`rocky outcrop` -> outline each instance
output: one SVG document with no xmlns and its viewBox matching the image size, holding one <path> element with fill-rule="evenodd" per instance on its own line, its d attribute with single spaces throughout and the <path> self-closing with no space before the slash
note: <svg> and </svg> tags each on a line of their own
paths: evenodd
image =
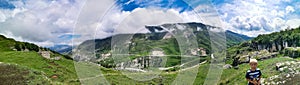
<svg viewBox="0 0 300 85">
<path fill-rule="evenodd" d="M 260 50 L 268 50 L 270 52 L 277 52 L 283 50 L 286 46 L 283 45 L 281 41 L 281 43 L 277 42 L 276 42 L 265 44 L 255 42 L 251 42 L 250 47 L 254 49 L 255 50 L 259 51 Z"/>
<path fill-rule="evenodd" d="M 207 56 L 206 51 L 204 48 L 200 47 L 201 48 L 193 49 L 191 50 L 191 54 L 195 56 Z M 200 54 L 199 55 L 199 53 L 200 53 Z"/>
<path fill-rule="evenodd" d="M 40 51 L 39 54 L 43 57 L 47 59 L 50 59 L 50 55 L 51 55 L 49 51 Z"/>
<path fill-rule="evenodd" d="M 153 67 L 155 68 L 164 67 L 166 61 L 165 58 L 166 58 L 164 53 L 161 49 L 156 49 L 158 50 L 153 50 L 149 56 L 145 56 L 139 57 L 135 59 L 125 62 L 117 63 L 115 69 L 122 70 L 140 71 L 145 72 L 143 71 L 147 71 L 146 69 L 150 67 L 153 68 Z"/>
<path fill-rule="evenodd" d="M 239 64 L 244 63 L 248 63 L 250 59 L 250 58 L 254 58 L 260 60 L 267 59 L 275 57 L 278 53 L 279 52 L 270 52 L 266 50 L 260 50 L 262 51 L 257 51 L 249 52 L 246 54 L 241 54 L 237 55 L 238 60 L 234 62 L 238 62 Z"/>
<path fill-rule="evenodd" d="M 282 52 L 281 50 L 281 54 L 285 54 L 283 55 L 288 56 L 294 58 L 300 57 L 300 47 L 286 47 Z"/>
<path fill-rule="evenodd" d="M 163 38 L 164 39 L 168 39 L 172 38 L 173 35 L 170 33 L 166 33 Z"/>
<path fill-rule="evenodd" d="M 39 51 L 38 53 L 43 57 L 47 59 L 56 60 L 60 60 L 61 58 L 61 56 L 52 57 L 51 59 L 51 52 L 49 51 Z M 52 54 L 53 54 L 53 53 L 52 52 Z"/>
<path fill-rule="evenodd" d="M 163 67 L 164 64 L 162 56 L 144 56 L 146 57 L 141 57 L 127 62 L 123 62 L 118 64 L 117 63 L 115 69 L 120 70 L 126 70 L 135 69 L 139 69 L 144 70 L 150 67 Z M 139 70 L 134 70 L 137 71 Z"/>
<path fill-rule="evenodd" d="M 284 62 L 276 63 L 277 64 L 273 67 L 277 68 L 275 69 L 280 72 L 280 74 L 272 76 L 271 77 L 262 79 L 262 84 L 269 85 L 285 85 L 296 84 L 300 84 L 298 83 L 288 83 L 290 82 L 297 81 L 299 82 L 300 72 L 299 73 L 300 69 L 300 61 L 288 61 Z"/>
<path fill-rule="evenodd" d="M 223 66 L 224 69 L 228 69 L 232 68 L 232 65 L 228 64 L 227 64 Z"/>
</svg>

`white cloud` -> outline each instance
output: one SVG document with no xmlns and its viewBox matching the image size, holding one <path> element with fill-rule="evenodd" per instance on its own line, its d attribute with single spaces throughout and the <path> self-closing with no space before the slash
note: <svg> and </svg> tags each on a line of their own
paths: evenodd
<svg viewBox="0 0 300 85">
<path fill-rule="evenodd" d="M 185 12 L 179 13 L 181 12 L 177 9 L 165 9 L 156 7 L 140 8 L 135 9 L 132 11 L 120 11 L 120 7 L 113 7 L 108 11 L 104 14 L 99 22 L 93 22 L 86 24 L 83 25 L 79 24 L 75 25 L 79 27 L 77 27 L 75 33 L 77 34 L 79 33 L 84 36 L 73 41 L 78 42 L 80 42 L 84 40 L 96 38 L 103 38 L 108 37 L 115 34 L 124 33 L 144 33 L 149 31 L 145 29 L 145 25 L 159 25 L 167 23 L 171 23 L 192 22 L 202 22 L 202 18 L 204 17 L 207 22 L 203 22 L 205 23 L 216 23 L 215 21 L 216 16 L 211 13 L 196 13 L 192 11 Z M 83 21 L 79 19 L 80 22 L 86 23 L 85 19 Z M 88 31 L 87 28 L 91 28 Z M 212 20 L 210 22 L 207 21 Z M 98 28 L 96 29 L 93 28 Z M 93 37 L 90 36 L 95 36 Z"/>
<path fill-rule="evenodd" d="M 255 0 L 253 1 L 259 4 L 267 4 L 263 1 L 265 0 Z"/>
<path fill-rule="evenodd" d="M 77 27 L 77 28 L 88 27 L 83 29 L 76 29 L 74 34 L 82 35 L 80 34 L 91 33 L 95 31 L 91 30 L 97 28 L 93 24 L 97 22 L 100 17 L 91 17 L 94 15 L 100 14 L 104 14 L 106 10 L 108 10 L 111 5 L 115 1 L 109 0 L 87 0 L 89 1 L 81 0 L 75 0 L 75 2 L 70 2 L 70 0 L 50 1 L 44 1 L 26 0 L 24 3 L 20 1 L 13 1 L 14 5 L 18 8 L 11 10 L 0 10 L 1 14 L 0 20 L 4 22 L 0 22 L 1 27 L 0 33 L 15 39 L 19 41 L 24 41 L 33 42 L 41 46 L 48 45 L 63 43 L 68 44 L 72 44 L 70 40 L 63 40 L 59 38 L 61 35 L 73 33 L 74 28 Z M 85 3 L 92 7 L 86 9 L 81 9 L 84 3 Z M 84 15 L 78 18 L 79 12 L 82 10 L 82 14 Z M 14 35 L 8 35 L 7 31 L 8 32 Z M 78 24 L 75 26 L 76 22 Z M 88 37 L 93 37 L 92 35 Z M 50 43 L 52 44 L 45 44 Z"/>
<path fill-rule="evenodd" d="M 4 22 L 6 20 L 6 16 L 1 12 L 3 11 L 0 11 L 0 22 Z"/>
<path fill-rule="evenodd" d="M 259 29 L 261 30 L 249 31 L 237 31 L 237 33 L 244 34 L 245 35 L 249 35 L 251 37 L 255 37 L 260 34 L 267 34 L 271 33 L 271 32 L 263 30 L 264 29 Z"/>
<path fill-rule="evenodd" d="M 9 38 L 13 38 L 20 41 L 25 41 L 22 37 L 18 36 L 17 38 L 12 32 L 8 31 L 4 31 L 6 32 L 0 33 L 2 35 L 7 35 L 5 37 Z"/>
<path fill-rule="evenodd" d="M 218 12 L 215 11 L 215 7 L 206 4 L 202 4 L 194 8 L 194 11 L 179 12 L 180 9 L 171 8 L 167 9 L 156 7 L 138 8 L 133 11 L 121 11 L 120 6 L 115 6 L 113 0 L 75 0 L 75 2 L 70 2 L 70 0 L 50 1 L 46 1 L 26 0 L 25 5 L 20 1 L 13 1 L 17 8 L 13 10 L 0 10 L 0 33 L 14 38 L 18 40 L 33 42 L 41 46 L 45 46 L 57 44 L 72 44 L 72 40 L 63 40 L 58 37 L 68 34 L 69 35 L 81 35 L 81 37 L 74 39 L 73 44 L 79 44 L 83 41 L 90 39 L 107 37 L 117 33 L 124 33 L 147 32 L 144 28 L 145 25 L 158 25 L 166 23 L 195 22 L 202 22 L 211 25 L 220 27 L 251 36 L 256 36 L 260 33 L 267 33 L 286 28 L 287 26 L 294 27 L 298 24 L 298 16 L 292 16 L 288 15 L 297 11 L 297 7 L 289 6 L 280 6 L 279 4 L 284 1 L 263 0 L 247 1 L 235 0 L 230 3 L 225 3 L 219 6 L 220 18 Z M 161 2 L 158 0 L 152 2 L 154 3 Z M 294 20 L 286 20 L 286 18 L 291 19 L 296 19 Z M 141 1 L 136 1 L 135 3 L 141 3 Z M 283 2 L 289 2 L 288 0 Z M 129 1 L 128 3 L 133 3 Z"/>
<path fill-rule="evenodd" d="M 137 9 L 136 9 L 120 23 L 120 25 L 116 28 L 115 33 L 135 33 L 144 32 L 142 33 L 148 32 L 148 30 L 144 28 L 146 24 L 147 25 L 158 25 L 166 23 L 170 23 L 183 22 L 179 15 L 177 11 L 171 9 L 166 11 L 154 9 L 139 8 Z"/>
<path fill-rule="evenodd" d="M 246 34 L 249 36 L 257 36 L 259 32 L 260 33 L 268 33 L 285 29 L 292 23 L 288 23 L 289 18 L 290 19 L 299 19 L 300 17 L 299 15 L 292 14 L 297 10 L 293 7 L 297 5 L 293 4 L 290 4 L 288 7 L 287 5 L 282 3 L 292 3 L 290 0 L 258 0 L 250 1 L 234 0 L 229 3 L 224 3 L 220 5 L 218 5 L 218 11 L 224 14 L 225 15 L 221 15 L 222 19 L 225 19 L 221 22 L 225 25 L 223 26 L 229 27 L 226 29 L 230 30 L 244 34 Z M 293 23 L 293 25 L 299 24 L 297 23 Z M 254 32 L 252 33 L 249 32 Z"/>
<path fill-rule="evenodd" d="M 129 0 L 129 1 L 124 4 L 127 5 L 133 2 L 135 0 Z"/>
<path fill-rule="evenodd" d="M 0 9 L 0 11 L 4 12 L 4 16 L 6 17 L 3 22 L 0 22 L 1 27 L 0 28 L 0 33 L 11 38 L 13 38 L 19 41 L 34 42 L 38 43 L 45 42 L 51 42 L 53 43 L 59 41 L 58 39 L 58 35 L 60 35 L 66 32 L 68 31 L 64 30 L 65 32 L 60 32 L 61 28 L 60 28 L 56 25 L 53 24 L 54 21 L 58 20 L 62 17 L 64 17 L 65 11 L 70 9 L 71 5 L 66 6 L 66 4 L 60 3 L 53 1 L 52 2 L 42 1 L 27 0 L 23 3 L 22 1 L 12 1 L 12 2 L 16 7 L 16 9 L 10 10 L 8 10 Z M 75 16 L 77 15 L 72 15 Z"/>
<path fill-rule="evenodd" d="M 53 23 L 53 24 L 58 26 L 60 28 L 73 28 L 74 23 L 75 25 L 75 20 L 72 20 L 68 18 L 59 18 L 58 20 Z"/>
<path fill-rule="evenodd" d="M 285 23 L 289 26 L 291 27 L 289 28 L 295 28 L 300 26 L 300 19 L 290 19 L 292 20 L 289 20 Z"/>
<path fill-rule="evenodd" d="M 273 9 L 271 12 L 271 13 L 273 16 L 284 17 L 285 13 L 285 12 L 281 10 L 277 10 Z"/>
<path fill-rule="evenodd" d="M 199 17 L 194 19 L 199 19 L 196 21 L 206 24 L 219 27 L 223 27 L 223 24 L 221 22 L 221 18 L 220 18 L 218 13 L 217 12 L 217 11 L 213 5 L 201 4 L 196 7 L 194 9 L 195 14 L 191 14 L 186 16 L 194 15 L 198 15 L 195 17 Z M 199 20 L 200 17 L 200 22 Z"/>
<path fill-rule="evenodd" d="M 103 25 L 105 25 L 105 23 L 103 23 L 103 19 L 104 21 L 106 17 L 113 18 L 113 16 L 104 16 L 106 14 L 111 12 L 108 11 L 113 11 L 111 13 L 115 12 L 116 13 L 120 13 L 116 10 L 120 9 L 117 7 L 113 7 L 114 1 L 110 0 L 87 0 L 82 8 L 79 9 L 81 9 L 78 17 L 76 20 L 76 23 L 73 32 L 74 34 L 78 34 L 82 36 L 79 38 L 74 39 L 73 42 L 74 44 L 78 44 L 86 40 L 97 38 L 99 37 L 95 37 L 96 32 L 100 32 L 105 29 L 103 29 L 97 30 L 97 27 Z M 106 35 L 109 33 L 103 32 L 103 34 L 104 35 L 100 37 L 103 38 L 107 36 L 103 36 Z M 110 28 L 112 27 L 106 26 Z M 109 28 L 105 28 L 107 29 Z"/>
<path fill-rule="evenodd" d="M 168 23 L 193 22 L 203 22 L 211 25 L 215 24 L 216 14 L 210 13 L 197 13 L 192 11 L 179 13 L 179 9 L 167 9 L 156 7 L 138 8 L 131 12 L 127 11 L 121 11 L 121 8 L 118 6 L 114 6 L 114 1 L 110 0 L 77 0 L 74 2 L 69 2 L 69 0 L 53 1 L 43 1 L 27 0 L 25 4 L 20 1 L 13 2 L 17 8 L 13 10 L 7 11 L 7 10 L 2 13 L 1 20 L 5 21 L 0 23 L 1 27 L 0 33 L 16 39 L 20 41 L 26 41 L 35 43 L 41 46 L 51 46 L 55 44 L 75 44 L 75 45 L 79 44 L 83 41 L 96 38 L 104 38 L 113 35 L 113 34 L 124 33 L 149 32 L 144 28 L 146 24 L 147 25 L 158 25 Z M 79 35 L 82 37 L 72 40 L 64 40 L 59 38 L 60 36 L 67 35 Z M 158 0 L 152 2 L 154 3 L 161 2 Z M 201 7 L 210 8 L 205 6 Z M 139 1 L 135 2 L 139 4 Z M 200 5 L 198 9 L 201 9 Z"/>
<path fill-rule="evenodd" d="M 94 34 L 95 37 L 88 37 L 90 38 L 84 37 L 80 38 L 77 40 L 75 40 L 75 42 L 79 42 L 83 40 L 94 38 L 104 38 L 110 36 L 114 34 L 125 33 L 144 33 L 149 31 L 143 27 L 145 27 L 145 25 L 159 25 L 167 23 L 171 23 L 190 22 L 197 22 L 201 21 L 200 17 L 209 17 L 210 15 L 206 13 L 198 14 L 197 14 L 193 12 L 184 12 L 180 13 L 179 10 L 175 9 L 165 9 L 156 7 L 140 8 L 135 9 L 131 12 L 127 11 L 120 11 L 120 8 L 116 7 L 112 7 L 109 12 L 108 10 L 106 13 L 103 17 L 99 22 L 90 23 L 90 25 L 78 26 L 82 28 L 76 28 L 80 30 L 76 31 L 79 33 L 87 33 L 85 34 L 81 34 L 87 36 L 91 36 Z M 97 29 L 86 30 L 85 28 L 94 28 L 96 27 Z M 83 27 L 86 26 L 88 27 Z"/>
<path fill-rule="evenodd" d="M 285 8 L 286 12 L 287 13 L 291 13 L 295 11 L 295 10 L 292 6 L 288 6 Z"/>
</svg>

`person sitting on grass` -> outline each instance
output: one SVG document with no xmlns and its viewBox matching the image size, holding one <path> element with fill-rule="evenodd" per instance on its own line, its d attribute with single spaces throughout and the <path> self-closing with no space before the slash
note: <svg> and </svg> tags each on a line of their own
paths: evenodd
<svg viewBox="0 0 300 85">
<path fill-rule="evenodd" d="M 259 68 L 257 68 L 258 64 L 257 60 L 255 59 L 250 59 L 250 60 L 249 64 L 251 68 L 248 70 L 247 69 L 246 78 L 248 82 L 248 85 L 260 85 L 260 79 L 262 74 Z"/>
</svg>

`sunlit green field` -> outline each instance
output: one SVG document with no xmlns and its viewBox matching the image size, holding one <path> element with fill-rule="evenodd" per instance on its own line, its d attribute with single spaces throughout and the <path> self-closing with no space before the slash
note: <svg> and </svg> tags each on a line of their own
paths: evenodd
<svg viewBox="0 0 300 85">
<path fill-rule="evenodd" d="M 74 68 L 74 65 L 72 60 L 63 59 L 63 58 L 60 60 L 49 60 L 44 58 L 37 53 L 35 52 L 21 52 L 11 51 L 7 51 L 5 52 L 1 52 L 0 57 L 0 62 L 4 63 L 5 64 L 14 64 L 18 65 L 17 68 L 20 67 L 24 68 L 30 71 L 37 72 L 38 72 L 40 76 L 43 76 L 42 79 L 32 78 L 28 78 L 31 79 L 27 81 L 35 81 L 31 83 L 42 84 L 48 84 L 46 83 L 53 84 L 79 84 L 79 80 L 77 78 L 76 72 Z M 53 76 L 57 76 L 57 78 L 50 78 Z M 28 76 L 32 75 L 31 73 L 30 75 L 26 75 Z M 37 80 L 41 80 L 42 81 L 37 81 Z"/>
<path fill-rule="evenodd" d="M 111 84 L 123 84 L 127 85 L 138 84 L 144 85 L 142 84 L 172 84 L 178 73 L 177 71 L 175 72 L 163 72 L 159 75 L 160 77 L 152 79 L 153 80 L 147 81 L 137 81 L 133 79 L 129 78 L 121 73 L 120 71 L 116 71 L 111 69 L 105 68 L 99 68 L 105 79 Z M 247 82 L 244 76 L 246 72 L 249 68 L 248 64 L 241 64 L 240 66 L 239 64 L 239 69 L 224 69 L 220 80 L 218 83 L 218 84 L 223 85 L 240 85 L 247 84 Z M 282 57 L 278 57 L 270 59 L 267 60 L 259 61 L 259 67 L 262 71 L 263 75 L 262 78 L 265 78 L 270 77 L 270 76 L 279 74 L 280 73 L 275 70 L 275 63 L 280 62 L 297 60 L 298 59 L 294 59 Z M 204 83 L 208 72 L 209 64 L 210 63 L 206 63 L 199 66 L 197 76 L 195 80 L 194 81 L 194 85 L 200 85 Z M 132 75 L 137 75 L 134 73 L 132 73 Z M 141 75 L 143 74 L 138 74 Z"/>
</svg>

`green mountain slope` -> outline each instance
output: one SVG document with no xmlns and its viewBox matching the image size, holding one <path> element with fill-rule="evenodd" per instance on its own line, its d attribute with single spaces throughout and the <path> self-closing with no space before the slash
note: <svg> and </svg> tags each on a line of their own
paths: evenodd
<svg viewBox="0 0 300 85">
<path fill-rule="evenodd" d="M 298 28 L 293 30 L 289 30 L 291 35 L 287 34 L 280 34 L 287 31 L 272 33 L 273 34 L 260 35 L 259 37 L 249 41 L 247 41 L 238 45 L 228 48 L 228 55 L 236 54 L 231 59 L 233 60 L 238 57 L 243 56 L 248 56 L 259 59 L 259 67 L 263 73 L 262 79 L 265 81 L 261 82 L 265 84 L 272 83 L 277 83 L 284 84 L 279 82 L 285 81 L 287 85 L 294 84 L 300 84 L 298 79 L 300 75 L 296 73 L 300 72 L 298 66 L 300 62 L 300 57 L 289 58 L 293 56 L 285 57 L 282 56 L 286 54 L 284 50 L 290 50 L 299 51 L 294 48 L 282 48 L 282 50 L 278 50 L 275 45 L 268 46 L 268 44 L 279 43 L 271 41 L 276 36 L 285 36 L 291 37 L 286 39 L 281 39 L 283 40 L 298 42 L 295 35 L 299 33 L 300 32 L 294 31 L 300 29 Z M 106 78 L 113 84 L 164 84 L 168 84 L 172 83 L 177 74 L 176 70 L 169 73 L 162 73 L 160 78 L 156 78 L 150 81 L 144 82 L 140 82 L 132 80 L 123 75 L 119 71 L 113 70 L 108 70 L 105 74 Z M 239 65 L 237 68 L 232 68 L 224 69 L 222 74 L 221 79 L 217 84 L 224 85 L 242 85 L 247 83 L 244 77 L 245 73 L 249 68 L 248 62 L 239 63 Z M 209 66 L 209 62 L 199 67 L 199 71 L 196 78 L 195 85 L 199 85 L 203 84 L 206 77 Z M 260 43 L 261 41 L 257 39 L 265 40 L 270 43 Z M 295 47 L 298 45 L 288 44 L 288 47 Z M 277 65 L 282 63 L 286 63 L 286 66 L 284 65 L 277 67 Z M 296 55 L 298 53 L 288 53 Z M 154 40 L 153 43 L 157 43 Z M 253 42 L 257 42 L 254 45 Z M 256 54 L 258 55 L 252 56 L 252 55 Z M 267 57 L 272 55 L 273 57 Z M 281 68 L 283 70 L 277 70 Z M 288 75 L 294 75 L 292 76 L 286 76 Z M 296 34 L 291 34 L 295 32 Z M 264 57 L 268 58 L 262 59 Z M 233 64 L 232 63 L 227 64 Z M 144 47 L 146 46 L 141 46 Z"/>
<path fill-rule="evenodd" d="M 295 57 L 289 58 L 293 56 L 287 57 L 282 57 L 292 55 L 296 57 L 297 53 L 292 53 L 298 51 L 297 48 L 292 48 L 298 46 L 297 44 L 298 40 L 296 36 L 299 32 L 295 31 L 299 29 L 298 27 L 297 29 L 284 31 L 265 35 L 261 35 L 249 41 L 243 40 L 243 36 L 236 37 L 234 33 L 230 34 L 226 34 L 226 36 L 230 36 L 232 37 L 227 37 L 227 41 L 232 40 L 231 43 L 239 40 L 243 43 L 228 48 L 227 59 L 227 65 L 229 64 L 238 63 L 238 67 L 233 64 L 234 68 L 224 68 L 220 81 L 215 83 L 222 85 L 242 85 L 247 83 L 244 77 L 245 73 L 249 68 L 248 62 L 242 62 L 243 57 L 245 59 L 250 56 L 250 57 L 259 59 L 259 67 L 263 73 L 262 79 L 264 80 L 262 83 L 266 84 L 274 82 L 275 83 L 279 83 L 283 81 L 288 82 L 284 84 L 298 84 L 298 79 L 300 75 L 294 73 L 300 70 L 298 66 L 300 62 L 300 58 Z M 104 39 L 89 40 L 81 44 L 78 48 L 81 51 L 89 50 L 87 51 L 94 51 L 94 47 L 96 54 L 97 58 L 91 58 L 92 62 L 99 64 L 107 68 L 100 67 L 105 77 L 109 83 L 114 84 L 134 84 L 138 85 L 155 84 L 171 84 L 178 74 L 178 67 L 180 63 L 182 56 L 168 56 L 167 67 L 171 67 L 173 66 L 175 67 L 164 71 L 159 75 L 160 77 L 155 78 L 149 81 L 142 82 L 133 80 L 122 74 L 119 70 L 112 69 L 110 68 L 114 68 L 113 60 L 109 59 L 110 55 L 109 55 L 111 47 L 110 45 L 113 38 L 109 37 Z M 175 38 L 171 38 L 163 39 L 167 33 L 163 32 L 158 33 L 156 32 L 145 34 L 135 34 L 131 40 L 131 44 L 129 46 L 129 52 L 132 54 L 139 54 L 137 55 L 129 56 L 133 59 L 138 59 L 148 54 L 150 49 L 157 47 L 162 48 L 164 53 L 177 55 L 179 53 L 178 44 Z M 194 85 L 200 85 L 204 83 L 207 76 L 209 66 L 210 62 L 199 65 L 198 71 Z M 209 49 L 210 45 L 208 32 L 204 29 L 201 31 L 195 31 L 195 32 L 199 46 L 205 49 Z M 278 43 L 280 42 L 286 42 L 289 48 L 280 48 L 279 43 L 277 46 L 273 43 Z M 209 61 L 210 58 L 205 56 L 200 55 L 198 56 L 203 56 L 199 59 L 204 59 Z M 194 27 L 191 26 L 201 26 L 201 24 L 196 25 L 195 24 L 190 24 L 192 29 L 197 29 Z M 96 61 L 99 59 L 103 57 L 109 57 L 101 61 Z M 131 34 L 122 34 L 118 35 L 113 36 L 126 36 Z M 281 35 L 286 36 L 285 39 L 281 38 L 277 39 Z M 154 26 L 155 29 L 159 31 L 160 27 Z M 209 54 L 210 50 L 206 50 L 206 53 Z M 133 73 L 127 75 L 137 75 Z M 276 66 L 280 64 L 282 66 Z M 292 76 L 286 76 L 288 75 L 294 75 Z M 279 42 L 274 42 L 274 40 L 277 41 Z M 204 60 L 200 60 L 201 62 Z M 234 60 L 239 59 L 236 61 Z"/>
<path fill-rule="evenodd" d="M 111 44 L 112 38 L 114 38 L 124 36 L 132 36 L 129 46 L 129 54 L 135 54 L 141 56 L 143 56 L 148 55 L 151 50 L 155 48 L 159 48 L 163 49 L 163 50 L 166 55 L 180 55 L 180 52 L 177 40 L 174 36 L 165 30 L 166 29 L 172 30 L 173 29 L 178 29 L 181 27 L 192 30 L 197 39 L 196 40 L 198 45 L 197 49 L 198 48 L 203 50 L 197 52 L 203 55 L 207 55 L 211 53 L 211 49 L 210 44 L 211 44 L 209 30 L 217 27 L 207 25 L 200 23 L 190 22 L 192 23 L 182 23 L 166 24 L 155 26 L 146 26 L 144 27 L 150 31 L 150 33 L 126 34 L 120 34 L 109 37 L 102 39 L 88 40 L 79 45 L 76 49 L 82 51 L 90 52 L 95 51 L 96 53 L 96 58 L 90 59 L 92 58 L 84 58 L 84 56 L 80 58 L 79 57 L 76 59 L 84 59 L 93 61 L 103 58 L 102 54 L 105 54 L 110 53 L 111 49 Z M 227 42 L 227 47 L 233 46 L 245 41 L 252 39 L 253 38 L 243 35 L 239 34 L 229 31 L 224 31 L 225 34 Z M 135 58 L 138 56 L 133 56 L 131 57 Z M 177 57 L 175 56 L 172 58 Z"/>
<path fill-rule="evenodd" d="M 237 65 L 237 63 L 242 63 L 246 61 L 247 61 L 248 58 L 244 58 L 246 57 L 244 56 L 240 56 L 243 55 L 248 54 L 248 57 L 249 57 L 253 56 L 259 58 L 257 59 L 262 59 L 274 56 L 276 56 L 276 54 L 280 54 L 282 56 L 288 56 L 294 58 L 300 57 L 300 51 L 298 47 L 300 46 L 300 28 L 298 27 L 299 28 L 283 30 L 279 32 L 275 32 L 270 34 L 266 34 L 260 35 L 257 37 L 249 41 L 241 43 L 241 44 L 228 48 L 227 58 L 231 60 L 232 58 L 234 66 L 235 65 Z M 254 54 L 265 55 L 263 56 L 254 56 Z M 247 59 L 246 60 L 242 60 L 245 59 Z"/>
<path fill-rule="evenodd" d="M 242 42 L 244 42 L 252 39 L 252 37 L 248 37 L 248 36 L 236 33 L 233 32 L 228 30 L 224 33 L 226 34 L 226 38 L 227 42 L 226 40 L 227 47 L 232 47 L 232 46 L 240 44 Z"/>
<path fill-rule="evenodd" d="M 104 82 L 94 82 L 102 72 L 106 80 L 111 84 L 147 85 L 152 84 L 172 84 L 173 80 L 177 77 L 179 71 L 178 65 L 182 56 L 168 56 L 168 67 L 175 66 L 175 67 L 164 71 L 157 77 L 148 81 L 137 81 L 129 78 L 118 70 L 113 69 L 110 67 L 103 67 L 95 64 L 83 62 L 76 63 L 80 68 L 76 70 L 82 73 L 76 73 L 74 66 L 73 61 L 59 54 L 52 52 L 50 58 L 54 58 L 58 56 L 62 57 L 58 60 L 52 59 L 48 59 L 42 56 L 39 51 L 50 51 L 47 49 L 38 47 L 38 53 L 35 51 L 36 47 L 32 45 L 21 42 L 17 42 L 12 39 L 8 39 L 1 35 L 0 40 L 1 45 L 0 58 L 0 84 L 41 84 L 45 85 L 52 84 L 60 84 L 67 85 L 80 84 L 79 80 L 76 75 L 77 74 L 82 77 L 81 83 L 86 82 L 89 84 L 100 84 Z M 259 67 L 263 73 L 264 84 L 275 82 L 275 83 L 285 81 L 287 85 L 292 84 L 297 84 L 300 75 L 294 72 L 299 72 L 300 58 L 298 57 L 282 57 L 285 56 L 292 55 L 297 56 L 293 52 L 298 50 L 292 46 L 298 46 L 290 43 L 289 48 L 284 48 L 280 51 L 275 47 L 271 49 L 262 45 L 268 46 L 267 45 L 260 43 L 253 44 L 252 42 L 261 42 L 255 38 L 256 39 L 251 40 L 229 48 L 228 53 L 232 52 L 235 56 L 229 58 L 233 60 L 241 56 L 259 53 L 253 58 L 259 58 L 262 56 L 268 55 L 274 53 L 278 53 L 273 57 L 259 60 Z M 131 56 L 132 59 L 137 59 L 147 54 L 147 51 L 139 51 L 142 50 L 148 50 L 154 47 L 153 46 L 162 48 L 166 54 L 175 54 L 179 52 L 176 46 L 178 44 L 174 38 L 161 39 L 160 34 L 155 37 L 155 34 L 136 34 L 131 41 L 135 43 L 130 48 L 130 52 L 132 53 L 141 54 L 138 56 Z M 226 68 L 224 69 L 219 82 L 215 82 L 218 84 L 224 85 L 242 85 L 247 83 L 244 78 L 244 74 L 250 66 L 246 63 L 240 63 L 238 68 Z M 93 48 L 95 44 L 102 48 L 97 48 L 96 52 L 99 58 L 102 57 L 102 54 L 106 54 L 110 52 L 110 42 L 111 38 L 95 40 L 102 43 L 93 43 L 93 40 L 84 42 L 79 48 L 83 51 L 85 50 L 94 51 L 94 50 L 88 48 Z M 199 65 L 199 68 L 191 67 L 199 70 L 193 83 L 195 85 L 199 85 L 204 84 L 207 75 L 210 62 L 207 62 Z M 208 57 L 199 54 L 200 58 L 194 59 L 202 62 L 206 60 L 210 61 Z M 107 62 L 97 62 L 100 64 L 109 64 L 114 61 L 103 60 Z M 204 45 L 210 42 L 199 42 Z M 293 38 L 285 40 L 293 41 L 294 36 Z M 262 36 L 275 36 L 270 34 Z M 203 41 L 206 36 L 201 36 Z M 145 39 L 146 35 L 148 38 L 153 37 L 150 39 Z M 136 73 L 131 73 L 130 75 L 136 75 Z M 298 39 L 294 39 L 296 44 Z M 20 49 L 15 49 L 18 45 Z M 281 66 L 276 67 L 279 63 Z M 279 31 L 278 35 L 282 35 Z M 296 34 L 299 32 L 291 32 Z M 190 71 L 188 69 L 182 71 Z M 288 77 L 286 75 L 294 75 Z M 8 79 L 13 81 L 3 80 Z M 202 34 L 198 34 L 199 37 Z M 121 34 L 116 36 L 122 36 Z M 192 63 L 195 60 L 191 60 Z M 101 46 L 103 45 L 108 47 Z M 232 62 L 228 64 L 232 64 Z"/>
<path fill-rule="evenodd" d="M 69 57 L 62 55 L 48 49 L 39 47 L 33 44 L 29 43 L 16 41 L 12 39 L 7 38 L 1 35 L 0 36 L 0 71 L 1 69 L 0 81 L 4 81 L 3 79 L 7 78 L 11 80 L 7 81 L 6 81 L 2 83 L 9 84 L 79 84 L 79 80 L 77 79 L 76 72 L 74 66 L 73 61 L 69 59 Z M 45 52 L 49 53 L 49 58 L 45 58 L 45 56 L 42 56 L 40 52 Z M 15 82 L 14 79 L 18 79 Z"/>
</svg>

